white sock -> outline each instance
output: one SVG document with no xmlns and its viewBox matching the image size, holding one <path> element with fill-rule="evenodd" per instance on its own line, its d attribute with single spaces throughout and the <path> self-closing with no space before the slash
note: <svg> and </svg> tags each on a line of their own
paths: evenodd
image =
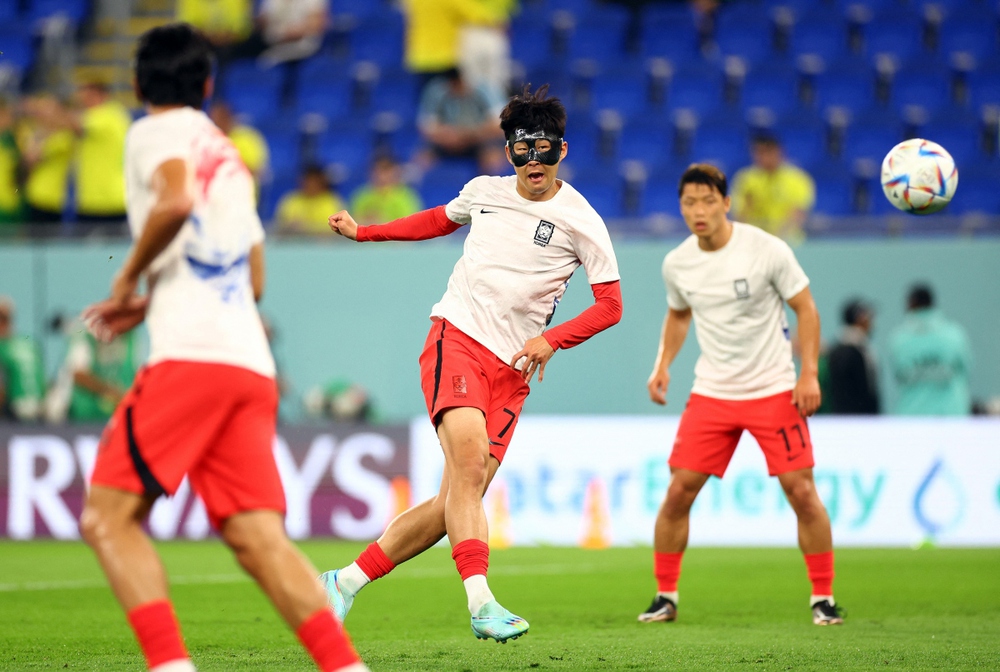
<svg viewBox="0 0 1000 672">
<path fill-rule="evenodd" d="M 673 591 L 669 592 L 658 592 L 657 594 L 670 600 L 671 600 L 676 607 L 679 603 L 678 591 Z"/>
<path fill-rule="evenodd" d="M 196 669 L 190 659 L 185 659 L 181 660 L 176 660 L 165 663 L 153 668 L 152 667 L 150 672 L 196 672 Z"/>
<path fill-rule="evenodd" d="M 485 575 L 474 575 L 463 581 L 467 593 L 469 610 L 472 615 L 477 614 L 483 605 L 495 599 L 488 586 L 487 580 Z"/>
<path fill-rule="evenodd" d="M 818 603 L 825 600 L 829 601 L 831 606 L 835 605 L 835 601 L 833 595 L 810 595 L 810 608 L 814 607 Z"/>
<path fill-rule="evenodd" d="M 363 572 L 356 562 L 340 570 L 338 574 L 338 582 L 343 590 L 355 595 L 366 585 L 372 580 Z"/>
</svg>

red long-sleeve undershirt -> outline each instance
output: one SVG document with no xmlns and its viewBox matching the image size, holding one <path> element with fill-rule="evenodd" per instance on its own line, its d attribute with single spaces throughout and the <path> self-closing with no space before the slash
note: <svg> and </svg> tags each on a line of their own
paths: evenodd
<svg viewBox="0 0 1000 672">
<path fill-rule="evenodd" d="M 359 226 L 357 232 L 357 242 L 412 241 L 424 240 L 447 235 L 459 229 L 463 225 L 450 221 L 445 212 L 445 206 L 439 206 L 380 225 Z"/>
<path fill-rule="evenodd" d="M 602 331 L 618 323 L 622 315 L 622 300 L 619 281 L 615 281 L 595 284 L 591 288 L 596 302 L 578 315 L 570 320 L 544 332 L 543 335 L 553 349 L 563 349 L 576 346 Z"/>
<path fill-rule="evenodd" d="M 547 331 L 543 335 L 553 349 L 563 349 L 576 346 L 602 331 L 616 324 L 622 316 L 622 300 L 619 280 L 591 285 L 596 302 L 577 316 Z M 382 225 L 358 226 L 357 242 L 408 241 L 425 240 L 450 234 L 462 226 L 447 217 L 444 206 L 438 206 Z"/>
</svg>

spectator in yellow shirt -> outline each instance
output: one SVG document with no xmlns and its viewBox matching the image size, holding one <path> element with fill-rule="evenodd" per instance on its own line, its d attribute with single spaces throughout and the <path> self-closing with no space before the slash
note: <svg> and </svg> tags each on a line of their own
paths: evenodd
<svg viewBox="0 0 1000 672">
<path fill-rule="evenodd" d="M 259 193 L 261 181 L 267 178 L 270 158 L 269 149 L 265 139 L 256 129 L 248 125 L 240 123 L 227 103 L 218 99 L 212 105 L 209 113 L 212 120 L 227 137 L 232 141 L 244 163 L 253 176 Z"/>
<path fill-rule="evenodd" d="M 510 13 L 509 2 L 498 0 L 403 0 L 402 5 L 406 20 L 404 61 L 406 68 L 421 78 L 421 90 L 431 79 L 459 66 L 460 30 L 469 24 L 500 25 L 506 22 Z"/>
<path fill-rule="evenodd" d="M 78 136 L 75 167 L 76 221 L 83 223 L 110 223 L 125 221 L 124 149 L 126 136 L 132 121 L 129 111 L 123 104 L 111 98 L 108 86 L 102 82 L 88 82 L 79 87 L 77 95 L 81 111 L 69 119 L 69 125 Z"/>
<path fill-rule="evenodd" d="M 805 237 L 803 226 L 815 202 L 815 183 L 807 172 L 785 160 L 781 144 L 776 137 L 769 135 L 760 135 L 753 140 L 751 149 L 754 164 L 741 170 L 734 176 L 732 190 L 732 213 L 734 219 L 756 225 L 768 232 L 778 236 L 792 244 L 800 243 Z"/>
<path fill-rule="evenodd" d="M 51 95 L 24 99 L 21 106 L 23 117 L 18 130 L 17 139 L 27 174 L 24 187 L 28 221 L 34 224 L 56 224 L 62 221 L 68 195 L 68 181 L 76 140 L 72 130 L 60 127 L 58 121 L 67 113 L 62 103 Z"/>
<path fill-rule="evenodd" d="M 229 46 L 246 40 L 251 34 L 253 27 L 253 4 L 251 0 L 178 0 L 176 7 L 176 19 L 188 23 L 203 32 L 213 46 L 217 48 Z"/>
<path fill-rule="evenodd" d="M 14 132 L 14 117 L 13 112 L 7 104 L 0 100 L 0 235 L 7 229 L 2 225 L 19 223 L 23 221 L 22 200 L 19 184 L 20 154 L 18 149 Z"/>
<path fill-rule="evenodd" d="M 328 218 L 333 214 L 344 209 L 344 203 L 337 194 L 332 191 L 323 168 L 317 165 L 309 165 L 303 169 L 300 175 L 300 186 L 298 190 L 289 193 L 282 197 L 278 204 L 276 217 L 279 231 L 312 234 L 328 234 Z"/>
<path fill-rule="evenodd" d="M 369 182 L 353 193 L 350 206 L 350 210 L 357 223 L 365 225 L 380 224 L 404 217 L 423 209 L 419 195 L 410 187 L 402 182 L 401 167 L 391 156 L 379 156 L 374 161 L 371 169 Z"/>
</svg>

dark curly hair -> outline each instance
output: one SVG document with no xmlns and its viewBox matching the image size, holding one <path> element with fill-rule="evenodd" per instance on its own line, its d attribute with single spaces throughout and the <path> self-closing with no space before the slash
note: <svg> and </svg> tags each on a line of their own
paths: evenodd
<svg viewBox="0 0 1000 672">
<path fill-rule="evenodd" d="M 500 114 L 500 125 L 505 137 L 509 137 L 517 128 L 532 129 L 542 128 L 546 133 L 561 137 L 565 136 L 566 120 L 566 110 L 559 98 L 547 97 L 549 85 L 545 83 L 532 92 L 530 84 L 526 84 L 520 93 L 512 98 Z"/>
</svg>

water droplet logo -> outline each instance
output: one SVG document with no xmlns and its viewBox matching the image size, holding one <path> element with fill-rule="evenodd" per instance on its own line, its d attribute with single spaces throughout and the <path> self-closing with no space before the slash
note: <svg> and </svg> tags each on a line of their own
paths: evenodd
<svg viewBox="0 0 1000 672">
<path fill-rule="evenodd" d="M 942 459 L 938 458 L 933 464 L 916 491 L 913 502 L 914 515 L 919 525 L 923 528 L 928 540 L 932 540 L 939 535 L 957 527 L 963 517 L 966 504 L 962 485 L 951 471 L 946 468 Z"/>
</svg>

